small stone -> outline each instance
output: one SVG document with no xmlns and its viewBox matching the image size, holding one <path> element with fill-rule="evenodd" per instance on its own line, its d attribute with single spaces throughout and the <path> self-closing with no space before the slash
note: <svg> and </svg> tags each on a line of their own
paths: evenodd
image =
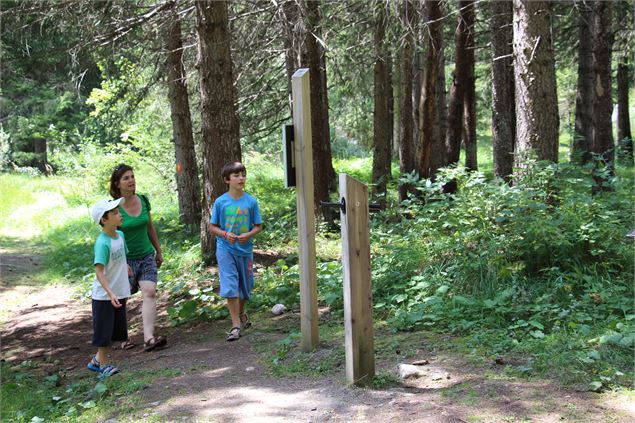
<svg viewBox="0 0 635 423">
<path fill-rule="evenodd" d="M 282 304 L 277 304 L 272 307 L 272 314 L 277 316 L 283 314 L 286 310 L 286 306 Z"/>
<path fill-rule="evenodd" d="M 154 402 L 152 402 L 148 405 L 154 406 L 155 406 L 155 407 L 159 405 L 161 403 L 158 401 Z"/>
<path fill-rule="evenodd" d="M 427 360 L 418 360 L 414 362 L 413 361 L 412 365 L 419 366 L 428 365 L 429 363 L 429 361 Z"/>
<path fill-rule="evenodd" d="M 416 366 L 401 363 L 400 365 L 399 363 L 399 373 L 401 378 L 403 379 L 414 378 L 418 378 L 424 375 L 424 372 Z"/>
<path fill-rule="evenodd" d="M 247 367 L 245 370 L 248 372 L 254 371 L 255 369 L 255 367 L 249 366 L 251 367 Z"/>
</svg>

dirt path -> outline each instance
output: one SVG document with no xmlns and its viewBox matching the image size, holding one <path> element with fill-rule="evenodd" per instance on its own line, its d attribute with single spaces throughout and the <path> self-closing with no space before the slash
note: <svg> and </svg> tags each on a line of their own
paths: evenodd
<svg viewBox="0 0 635 423">
<path fill-rule="evenodd" d="M 508 378 L 494 368 L 472 368 L 459 358 L 421 347 L 415 356 L 403 360 L 408 363 L 423 359 L 428 360 L 423 377 L 384 390 L 362 389 L 345 386 L 343 362 L 324 377 L 274 377 L 263 360 L 262 346 L 272 344 L 285 337 L 284 333 L 273 331 L 259 331 L 257 322 L 238 342 L 227 343 L 222 336 L 228 322 L 214 322 L 169 329 L 163 312 L 160 320 L 169 339 L 169 348 L 148 354 L 139 347 L 129 351 L 113 350 L 112 357 L 124 372 L 153 370 L 150 382 L 126 403 L 126 412 L 114 415 L 112 421 L 139 421 L 298 422 L 477 422 L 523 421 L 542 422 L 569 422 L 631 421 L 635 420 L 635 409 L 626 396 L 577 392 L 560 389 L 555 382 L 540 380 L 531 381 Z M 8 361 L 37 360 L 48 363 L 54 358 L 70 379 L 85 375 L 84 364 L 94 349 L 90 346 L 91 323 L 89 303 L 71 298 L 71 292 L 64 287 L 52 286 L 35 290 L 26 277 L 37 269 L 39 258 L 24 252 L 0 250 L 2 284 L 0 294 L 2 303 L 20 293 L 23 300 L 11 307 L 2 328 L 2 358 Z M 136 297 L 129 302 L 131 334 L 137 342 L 141 342 L 140 298 Z M 395 372 L 398 364 L 377 358 L 377 372 Z M 316 361 L 333 346 L 323 345 L 313 354 Z M 299 318 L 287 314 L 286 325 Z M 8 266 L 14 266 L 9 277 L 5 271 Z"/>
</svg>

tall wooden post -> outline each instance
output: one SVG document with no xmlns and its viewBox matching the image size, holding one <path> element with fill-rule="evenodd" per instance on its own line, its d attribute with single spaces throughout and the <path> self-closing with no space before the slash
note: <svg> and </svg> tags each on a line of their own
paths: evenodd
<svg viewBox="0 0 635 423">
<path fill-rule="evenodd" d="M 312 143 L 311 120 L 310 89 L 309 69 L 303 68 L 297 70 L 292 77 L 293 119 L 294 129 L 294 142 L 296 175 L 297 217 L 299 237 L 300 302 L 302 340 L 301 345 L 302 351 L 308 352 L 314 349 L 319 341 L 317 302 L 315 235 L 315 228 Z"/>
<path fill-rule="evenodd" d="M 339 189 L 345 206 L 341 211 L 341 226 L 344 291 L 345 349 L 346 359 L 346 375 L 348 382 L 358 385 L 368 385 L 375 375 L 371 285 L 369 219 L 368 191 L 366 185 L 341 172 L 339 176 Z"/>
</svg>

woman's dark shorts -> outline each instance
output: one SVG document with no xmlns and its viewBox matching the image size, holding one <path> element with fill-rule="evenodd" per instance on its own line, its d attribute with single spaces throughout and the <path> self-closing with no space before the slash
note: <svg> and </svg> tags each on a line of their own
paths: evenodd
<svg viewBox="0 0 635 423">
<path fill-rule="evenodd" d="M 126 299 L 120 299 L 119 302 L 123 305 L 119 308 L 115 308 L 109 300 L 96 300 L 92 299 L 93 332 L 92 345 L 96 347 L 108 347 L 113 341 L 122 342 L 128 339 L 126 309 Z"/>
<path fill-rule="evenodd" d="M 132 270 L 132 274 L 129 279 L 131 294 L 138 292 L 139 288 L 139 281 L 150 281 L 156 284 L 158 280 L 158 272 L 154 253 L 150 254 L 140 259 L 128 259 L 127 262 Z"/>
</svg>

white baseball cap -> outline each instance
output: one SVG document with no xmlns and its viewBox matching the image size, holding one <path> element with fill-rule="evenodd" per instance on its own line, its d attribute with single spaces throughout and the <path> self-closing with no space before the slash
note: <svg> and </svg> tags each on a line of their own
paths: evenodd
<svg viewBox="0 0 635 423">
<path fill-rule="evenodd" d="M 124 202 L 125 199 L 123 197 L 113 200 L 100 200 L 93 206 L 91 211 L 91 215 L 95 223 L 99 224 L 101 219 L 105 213 L 117 207 Z"/>
</svg>

